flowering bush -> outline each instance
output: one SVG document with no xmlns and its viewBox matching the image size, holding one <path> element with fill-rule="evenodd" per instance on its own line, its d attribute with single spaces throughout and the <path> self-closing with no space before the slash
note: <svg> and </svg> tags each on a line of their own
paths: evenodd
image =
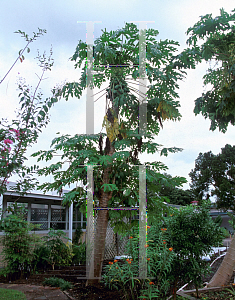
<svg viewBox="0 0 235 300">
<path fill-rule="evenodd" d="M 171 271 L 171 263 L 175 255 L 173 248 L 169 248 L 165 242 L 167 240 L 159 227 L 153 226 L 148 226 L 148 240 L 146 245 L 147 253 L 146 262 L 147 260 L 147 277 L 150 279 L 139 279 L 139 249 L 138 245 L 139 241 L 138 232 L 138 228 L 133 228 L 130 234 L 130 238 L 126 246 L 126 253 L 124 253 L 132 258 L 122 261 L 114 260 L 114 262 L 110 262 L 109 266 L 106 267 L 106 272 L 103 278 L 103 282 L 111 289 L 115 288 L 116 289 L 123 288 L 126 297 L 131 294 L 132 299 L 137 299 L 137 297 L 144 299 L 163 299 L 163 297 L 169 289 L 169 283 L 166 275 Z M 156 234 L 157 229 L 158 231 L 158 240 L 154 242 L 152 238 L 157 235 Z"/>
<path fill-rule="evenodd" d="M 24 192 L 35 188 L 37 181 L 33 176 L 34 171 L 38 168 L 35 165 L 29 168 L 23 165 L 23 162 L 28 159 L 24 156 L 27 148 L 37 141 L 42 128 L 48 124 L 49 120 L 49 110 L 53 104 L 57 102 L 61 94 L 60 90 L 54 88 L 52 91 L 52 96 L 43 100 L 41 92 L 38 92 L 39 87 L 46 71 L 50 70 L 53 65 L 52 50 L 47 58 L 45 53 L 36 57 L 42 70 L 37 86 L 34 90 L 26 84 L 24 80 L 21 77 L 18 82 L 19 98 L 19 104 L 20 106 L 17 113 L 17 118 L 12 120 L 11 125 L 4 119 L 0 120 L 0 195 L 6 191 L 6 186 L 9 178 L 14 174 L 18 174 L 20 179 L 18 180 L 14 190 L 24 193 Z M 28 45 L 41 35 L 47 31 L 39 29 L 38 33 L 34 33 L 32 39 L 24 32 L 21 31 L 15 32 L 20 34 L 28 42 L 24 49 L 19 52 L 19 55 L 15 62 L 0 82 L 1 84 L 14 66 L 19 58 L 22 62 L 24 58 L 23 53 L 27 48 L 27 52 L 31 51 L 29 50 Z"/>
</svg>

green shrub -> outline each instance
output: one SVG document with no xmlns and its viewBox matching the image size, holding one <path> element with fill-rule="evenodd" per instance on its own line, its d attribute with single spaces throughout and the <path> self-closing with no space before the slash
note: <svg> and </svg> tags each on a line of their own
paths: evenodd
<svg viewBox="0 0 235 300">
<path fill-rule="evenodd" d="M 81 243 L 79 241 L 83 233 L 82 229 L 79 227 L 77 228 L 76 228 L 72 243 L 74 244 L 72 245 L 77 245 Z"/>
<path fill-rule="evenodd" d="M 45 280 L 43 282 L 44 287 L 46 285 L 54 287 L 60 287 L 62 291 L 63 290 L 71 289 L 73 287 L 70 282 L 64 280 L 64 279 L 56 277 L 53 277 L 49 278 L 45 278 Z"/>
<path fill-rule="evenodd" d="M 83 243 L 79 243 L 78 245 L 74 245 L 73 243 L 72 247 L 73 251 L 73 255 L 74 255 L 72 260 L 72 264 L 77 264 L 75 265 L 81 264 L 85 264 L 86 262 L 86 244 L 85 242 Z"/>
<path fill-rule="evenodd" d="M 72 261 L 73 255 L 72 248 L 72 244 L 68 242 L 66 245 L 62 240 L 63 239 L 61 238 L 69 240 L 68 239 L 63 231 L 59 230 L 50 229 L 48 235 L 43 237 L 43 238 L 45 242 L 45 246 L 47 249 L 46 255 L 42 257 L 41 255 L 41 258 L 51 265 L 53 270 L 54 270 L 55 265 L 59 266 L 64 265 L 70 265 Z"/>
<path fill-rule="evenodd" d="M 2 240 L 3 248 L 4 260 L 7 264 L 7 267 L 0 273 L 5 276 L 11 274 L 12 277 L 18 277 L 26 273 L 30 272 L 31 268 L 32 268 L 31 264 L 34 258 L 34 250 L 37 246 L 39 242 L 39 237 L 33 234 L 28 234 L 33 228 L 33 226 L 28 224 L 29 223 L 25 220 L 26 210 L 25 208 L 14 203 L 14 204 L 6 209 L 9 214 L 0 221 L 0 229 L 4 231 L 3 242 Z"/>
<path fill-rule="evenodd" d="M 166 295 L 170 289 L 176 300 L 176 288 L 179 280 L 185 282 L 193 281 L 197 290 L 202 280 L 202 276 L 209 272 L 208 264 L 200 258 L 209 253 L 212 247 L 221 243 L 223 236 L 221 228 L 212 219 L 209 214 L 209 204 L 205 202 L 199 207 L 193 207 L 192 205 L 180 208 L 179 210 L 175 209 L 171 215 L 155 222 L 148 230 L 147 241 L 147 277 L 153 280 L 139 280 L 139 229 L 135 228 L 129 233 L 130 237 L 125 249 L 125 254 L 133 259 L 122 262 L 115 260 L 106 267 L 106 271 L 103 277 L 103 282 L 110 288 L 123 289 L 127 298 L 130 291 L 132 299 L 165 299 Z"/>
<path fill-rule="evenodd" d="M 32 262 L 33 270 L 45 270 L 47 269 L 49 265 L 48 261 L 50 256 L 50 250 L 44 243 L 40 245 L 35 249 L 34 254 L 34 259 Z"/>
<path fill-rule="evenodd" d="M 172 270 L 169 277 L 175 287 L 180 279 L 186 282 L 193 280 L 196 290 L 202 282 L 202 276 L 209 273 L 209 268 L 207 263 L 200 258 L 209 253 L 214 245 L 218 245 L 222 242 L 223 234 L 221 229 L 212 219 L 209 214 L 210 203 L 206 201 L 201 205 L 203 206 L 193 207 L 192 205 L 180 208 L 179 210 L 175 210 L 174 215 L 165 219 L 165 226 L 167 229 L 165 235 L 173 248 L 176 255 L 172 265 Z M 174 298 L 175 296 L 175 289 L 174 287 Z"/>
</svg>

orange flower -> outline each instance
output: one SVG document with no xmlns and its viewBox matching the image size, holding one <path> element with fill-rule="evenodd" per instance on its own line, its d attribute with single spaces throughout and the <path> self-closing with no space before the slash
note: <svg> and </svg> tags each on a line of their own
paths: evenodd
<svg viewBox="0 0 235 300">
<path fill-rule="evenodd" d="M 127 258 L 126 261 L 129 261 L 129 258 Z"/>
<path fill-rule="evenodd" d="M 164 244 L 166 244 L 165 240 L 163 243 Z"/>
<path fill-rule="evenodd" d="M 166 228 L 161 228 L 162 231 L 166 231 L 168 229 Z"/>
<path fill-rule="evenodd" d="M 133 259 L 129 259 L 132 261 L 133 261 Z"/>
<path fill-rule="evenodd" d="M 131 261 L 128 261 L 129 264 L 131 264 Z"/>
<path fill-rule="evenodd" d="M 151 258 L 147 258 L 148 262 L 150 259 Z"/>
<path fill-rule="evenodd" d="M 151 226 L 147 226 L 148 230 L 150 227 Z"/>
<path fill-rule="evenodd" d="M 114 260 L 114 263 L 118 262 L 118 260 Z"/>
<path fill-rule="evenodd" d="M 130 235 L 129 239 L 133 239 L 132 235 L 131 237 Z"/>
<path fill-rule="evenodd" d="M 154 283 L 153 282 L 149 282 L 150 285 L 154 285 Z"/>
<path fill-rule="evenodd" d="M 118 269 L 118 267 L 115 268 Z"/>
<path fill-rule="evenodd" d="M 110 265 L 114 264 L 112 263 L 114 262 L 109 262 Z"/>
<path fill-rule="evenodd" d="M 149 245 L 144 245 L 145 248 L 149 247 Z"/>
<path fill-rule="evenodd" d="M 169 251 L 172 251 L 173 250 L 172 246 L 170 249 L 169 247 Z"/>
</svg>

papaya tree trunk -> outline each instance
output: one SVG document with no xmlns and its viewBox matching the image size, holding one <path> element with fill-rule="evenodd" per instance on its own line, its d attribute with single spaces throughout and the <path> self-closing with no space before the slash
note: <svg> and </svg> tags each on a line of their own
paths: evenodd
<svg viewBox="0 0 235 300">
<path fill-rule="evenodd" d="M 94 242 L 94 266 L 92 263 L 90 267 L 94 267 L 94 274 L 94 278 L 89 278 L 86 283 L 86 286 L 89 285 L 95 284 L 100 282 L 100 280 L 104 258 L 105 248 L 106 235 L 108 223 L 109 210 L 98 210 L 98 214 L 95 233 Z M 102 188 L 101 192 L 101 196 L 99 202 L 99 207 L 104 208 L 108 207 L 108 203 L 112 196 L 112 192 L 104 192 L 104 188 Z M 103 184 L 108 183 L 110 183 L 110 179 L 111 167 L 107 167 L 104 171 L 103 176 Z M 114 147 L 111 145 L 108 155 L 112 156 L 115 151 Z M 98 277 L 97 280 L 95 277 Z"/>
<path fill-rule="evenodd" d="M 232 277 L 235 266 L 235 233 L 232 238 L 230 246 L 222 262 L 217 271 L 212 278 L 207 287 L 218 287 L 223 285 L 227 285 Z"/>
</svg>

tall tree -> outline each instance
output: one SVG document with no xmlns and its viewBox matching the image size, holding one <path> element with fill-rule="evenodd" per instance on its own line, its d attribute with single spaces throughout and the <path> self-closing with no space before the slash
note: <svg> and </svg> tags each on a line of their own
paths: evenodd
<svg viewBox="0 0 235 300">
<path fill-rule="evenodd" d="M 177 187 L 177 181 L 175 184 L 173 177 L 169 174 L 164 173 L 164 176 L 167 176 L 165 177 L 171 180 L 169 181 L 167 180 L 162 182 L 160 187 L 159 194 L 162 198 L 165 197 L 164 199 L 171 204 L 181 205 L 186 206 L 184 205 L 188 205 L 194 200 L 195 200 L 194 196 L 191 190 L 187 189 L 188 190 L 184 190 L 181 188 Z"/>
<path fill-rule="evenodd" d="M 50 160 L 57 151 L 62 151 L 61 161 L 39 170 L 40 175 L 52 174 L 55 178 L 53 183 L 46 183 L 39 187 L 45 190 L 59 190 L 67 184 L 82 181 L 85 187 L 87 180 L 87 170 L 85 165 L 90 164 L 94 166 L 94 199 L 96 207 L 108 208 L 121 206 L 133 207 L 139 203 L 139 178 L 138 167 L 141 163 L 137 155 L 141 153 L 154 153 L 158 151 L 163 155 L 181 150 L 177 148 L 163 148 L 155 142 L 153 136 L 158 134 L 164 120 L 179 120 L 181 116 L 178 110 L 179 106 L 177 90 L 179 80 L 183 79 L 184 71 L 177 69 L 173 63 L 173 54 L 177 50 L 178 42 L 166 40 L 157 41 L 158 30 L 149 29 L 144 32 L 146 36 L 146 61 L 148 85 L 147 90 L 147 127 L 144 136 L 139 135 L 139 102 L 138 98 L 139 58 L 139 32 L 136 25 L 127 23 L 123 29 L 109 32 L 104 30 L 99 38 L 95 40 L 93 51 L 94 59 L 94 86 L 100 88 L 102 84 L 106 85 L 102 91 L 106 98 L 106 112 L 102 121 L 107 133 L 88 135 L 76 135 L 72 137 L 66 135 L 55 138 L 52 142 L 52 149 L 48 151 L 40 151 L 33 155 L 38 156 L 38 160 Z M 94 277 L 101 277 L 102 264 L 104 256 L 106 232 L 109 218 L 111 218 L 116 230 L 127 230 L 126 224 L 120 220 L 125 216 L 129 217 L 135 213 L 131 211 L 110 211 L 104 209 L 98 211 L 98 216 L 95 235 L 94 272 Z M 86 74 L 87 44 L 80 40 L 71 60 L 75 62 L 75 68 L 82 68 L 82 74 L 79 82 L 66 83 L 61 92 L 67 101 L 70 95 L 80 98 L 86 86 Z M 167 168 L 159 162 L 145 162 L 147 169 L 147 180 L 148 188 L 157 191 L 161 180 L 170 180 L 158 172 Z M 79 201 L 85 212 L 85 189 L 77 187 L 64 196 L 64 204 L 75 200 Z M 148 210 L 156 211 L 156 204 L 159 199 L 154 192 L 152 197 L 148 197 Z M 66 159 L 71 165 L 64 171 L 60 170 Z M 178 184 L 186 181 L 181 178 L 174 178 Z M 89 279 L 88 284 L 95 282 Z"/>
<path fill-rule="evenodd" d="M 235 192 L 234 188 L 235 182 L 235 147 L 227 144 L 221 151 L 218 155 L 214 155 L 211 151 L 203 154 L 201 152 L 195 162 L 195 167 L 189 174 L 191 178 L 192 183 L 190 185 L 196 198 L 200 200 L 205 197 L 208 198 L 211 196 L 216 196 L 216 200 L 217 208 L 226 210 L 231 209 L 235 211 Z"/>
<path fill-rule="evenodd" d="M 229 124 L 235 125 L 235 37 L 235 9 L 230 14 L 221 9 L 220 15 L 214 18 L 209 14 L 202 16 L 198 22 L 192 27 L 188 29 L 187 34 L 190 35 L 188 41 L 191 50 L 184 51 L 192 53 L 193 57 L 199 62 L 203 60 L 210 62 L 210 66 L 203 78 L 205 85 L 210 84 L 212 87 L 205 93 L 195 101 L 195 107 L 194 111 L 196 115 L 200 113 L 206 118 L 209 118 L 211 122 L 210 130 L 215 130 L 216 128 L 225 133 Z M 220 267 L 210 282 L 208 286 L 220 286 L 227 283 L 231 277 L 235 266 L 235 235 L 234 235 L 228 251 Z"/>
</svg>

